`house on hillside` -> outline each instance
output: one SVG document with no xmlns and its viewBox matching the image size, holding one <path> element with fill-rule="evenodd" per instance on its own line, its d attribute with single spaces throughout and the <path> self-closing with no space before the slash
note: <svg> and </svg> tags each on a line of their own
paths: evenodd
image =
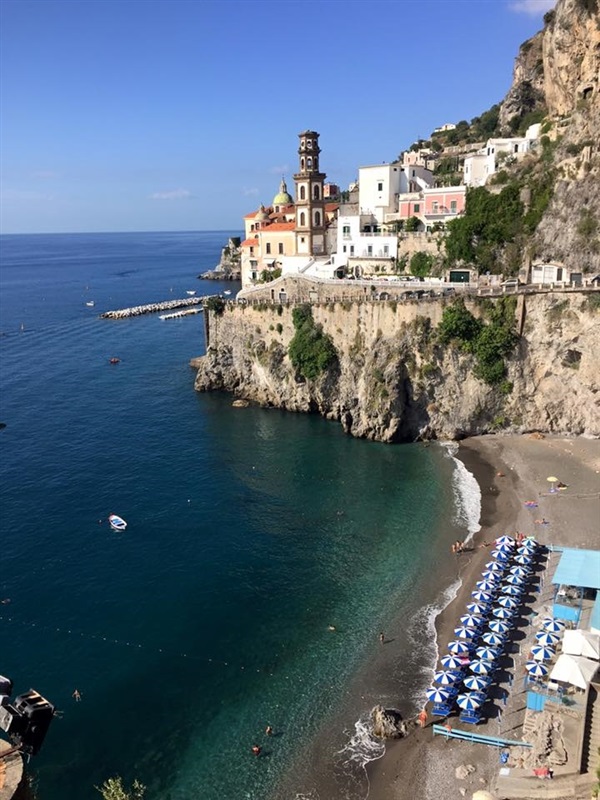
<svg viewBox="0 0 600 800">
<path fill-rule="evenodd" d="M 536 123 L 528 128 L 524 137 L 498 138 L 492 138 L 487 141 L 484 147 L 477 152 L 465 157 L 464 164 L 464 184 L 471 187 L 484 186 L 490 177 L 498 171 L 502 164 L 521 159 L 536 147 L 540 134 L 540 124 Z"/>
</svg>

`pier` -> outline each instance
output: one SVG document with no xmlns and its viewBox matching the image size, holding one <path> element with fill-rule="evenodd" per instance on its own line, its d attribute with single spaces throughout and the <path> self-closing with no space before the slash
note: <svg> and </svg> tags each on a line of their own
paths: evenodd
<svg viewBox="0 0 600 800">
<path fill-rule="evenodd" d="M 155 313 L 180 309 L 190 308 L 194 306 L 201 306 L 211 296 L 205 295 L 198 297 L 191 297 L 171 300 L 143 305 L 136 306 L 129 308 L 106 311 L 100 315 L 100 319 L 123 319 L 151 313 Z M 201 307 L 198 311 L 204 310 Z"/>
</svg>

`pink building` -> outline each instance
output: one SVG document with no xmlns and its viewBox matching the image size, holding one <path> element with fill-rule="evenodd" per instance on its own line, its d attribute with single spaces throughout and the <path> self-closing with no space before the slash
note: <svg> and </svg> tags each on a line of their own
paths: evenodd
<svg viewBox="0 0 600 800">
<path fill-rule="evenodd" d="M 464 212 L 466 201 L 466 186 L 428 188 L 418 192 L 407 194 L 400 194 L 399 199 L 399 219 L 407 219 L 414 216 L 419 218 L 425 226 L 438 222 L 444 223 Z"/>
</svg>

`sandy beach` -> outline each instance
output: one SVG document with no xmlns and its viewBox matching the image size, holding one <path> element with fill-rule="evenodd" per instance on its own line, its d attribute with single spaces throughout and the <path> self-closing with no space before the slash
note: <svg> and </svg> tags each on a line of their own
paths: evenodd
<svg viewBox="0 0 600 800">
<path fill-rule="evenodd" d="M 447 644 L 453 637 L 453 629 L 470 599 L 470 594 L 489 557 L 490 550 L 485 545 L 501 535 L 518 531 L 533 536 L 542 544 L 597 549 L 600 542 L 600 444 L 598 440 L 529 435 L 475 437 L 461 442 L 458 456 L 475 476 L 482 490 L 481 531 L 476 535 L 469 551 L 458 556 L 460 573 L 462 584 L 455 599 L 436 619 L 439 653 L 445 653 Z M 475 791 L 489 787 L 498 769 L 498 752 L 493 748 L 433 736 L 430 723 L 443 721 L 430 716 L 428 727 L 417 729 L 405 739 L 389 743 L 384 757 L 368 765 L 369 800 L 433 800 L 470 797 Z M 478 733 L 505 737 L 500 722 L 491 719 L 477 726 Z M 456 768 L 467 763 L 476 769 L 463 780 L 454 777 Z M 568 488 L 555 492 L 550 492 L 549 476 L 555 476 Z M 520 731 L 512 726 L 509 738 L 520 738 Z M 525 507 L 525 501 L 536 501 L 536 508 Z"/>
</svg>

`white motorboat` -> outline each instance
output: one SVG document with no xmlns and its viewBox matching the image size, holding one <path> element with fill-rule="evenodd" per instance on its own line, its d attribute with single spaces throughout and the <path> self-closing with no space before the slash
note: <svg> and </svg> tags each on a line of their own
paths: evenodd
<svg viewBox="0 0 600 800">
<path fill-rule="evenodd" d="M 94 307 L 95 306 L 95 302 L 92 300 L 93 301 L 88 301 L 86 302 L 86 306 L 90 307 Z"/>
<path fill-rule="evenodd" d="M 186 293 L 191 296 L 195 295 L 196 294 L 196 290 L 187 290 Z"/>
<path fill-rule="evenodd" d="M 118 531 L 124 531 L 127 526 L 127 522 L 121 517 L 114 514 L 110 514 L 108 520 L 112 529 Z"/>
</svg>

